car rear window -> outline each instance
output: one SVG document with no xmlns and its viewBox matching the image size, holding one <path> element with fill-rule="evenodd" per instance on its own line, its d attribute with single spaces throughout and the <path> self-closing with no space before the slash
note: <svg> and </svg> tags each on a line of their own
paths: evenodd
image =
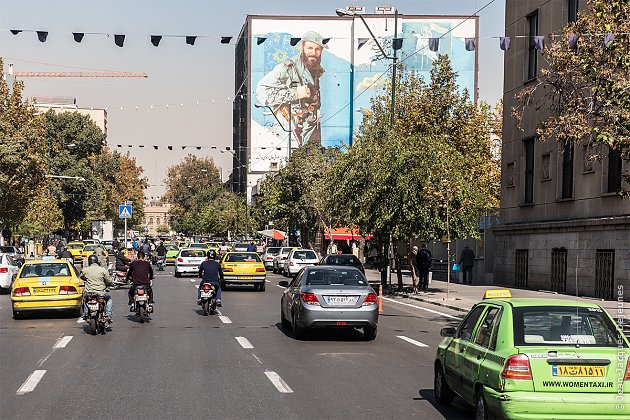
<svg viewBox="0 0 630 420">
<path fill-rule="evenodd" d="M 599 307 L 583 307 L 537 306 L 535 307 L 517 307 L 513 309 L 514 316 L 515 346 L 539 346 L 543 345 L 566 346 L 617 347 L 621 341 L 626 346 L 624 341 L 619 339 L 616 327 L 607 314 Z"/>
<path fill-rule="evenodd" d="M 226 256 L 225 262 L 261 262 L 261 261 L 258 255 L 254 253 L 231 253 Z"/>
<path fill-rule="evenodd" d="M 176 246 L 172 245 L 168 245 L 164 247 L 169 251 L 174 250 L 178 250 L 178 248 Z"/>
<path fill-rule="evenodd" d="M 15 251 L 13 247 L 2 246 L 1 248 L 0 246 L 0 252 L 5 253 L 13 253 Z"/>
<path fill-rule="evenodd" d="M 325 264 L 336 265 L 359 265 L 361 264 L 357 257 L 353 255 L 347 255 L 339 254 L 341 255 L 328 256 L 325 260 Z"/>
<path fill-rule="evenodd" d="M 183 250 L 181 253 L 181 257 L 205 257 L 205 252 L 202 250 Z"/>
<path fill-rule="evenodd" d="M 268 255 L 272 255 L 274 256 L 279 254 L 281 248 L 277 247 L 269 247 L 271 248 L 267 248 L 266 252 Z"/>
<path fill-rule="evenodd" d="M 367 286 L 368 283 L 359 270 L 326 269 L 314 269 L 308 271 L 306 278 L 305 284 L 310 286 L 327 285 L 354 286 Z"/>
<path fill-rule="evenodd" d="M 67 264 L 61 263 L 41 263 L 39 264 L 29 264 L 24 267 L 20 275 L 20 278 L 41 277 L 64 276 L 71 276 L 70 271 Z"/>
<path fill-rule="evenodd" d="M 69 249 L 80 249 L 84 248 L 84 244 L 68 244 L 67 247 Z"/>
<path fill-rule="evenodd" d="M 298 259 L 317 259 L 317 256 L 314 251 L 295 251 L 293 254 L 293 258 Z"/>
<path fill-rule="evenodd" d="M 91 251 L 96 249 L 97 247 L 97 245 L 89 245 L 85 246 L 84 250 L 87 251 Z"/>
</svg>

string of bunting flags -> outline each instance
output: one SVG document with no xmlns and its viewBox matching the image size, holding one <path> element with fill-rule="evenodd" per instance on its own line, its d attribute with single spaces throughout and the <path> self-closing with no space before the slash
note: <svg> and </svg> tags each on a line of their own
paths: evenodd
<svg viewBox="0 0 630 420">
<path fill-rule="evenodd" d="M 553 39 L 566 36 L 563 34 L 552 33 L 545 36 L 531 36 L 527 35 L 503 36 L 454 37 L 464 39 L 466 51 L 476 51 L 478 39 L 499 39 L 499 49 L 505 51 L 509 50 L 513 39 L 524 38 L 529 38 L 536 49 L 543 50 L 545 38 Z M 184 38 L 187 45 L 195 45 L 197 38 L 211 38 L 218 39 L 221 44 L 232 44 L 232 40 L 237 40 L 241 38 L 230 36 L 188 35 L 149 35 L 150 42 L 153 46 L 158 47 L 163 38 Z M 629 33 L 598 33 L 596 34 L 569 34 L 567 38 L 567 44 L 570 49 L 577 49 L 579 37 L 591 37 L 595 36 L 602 37 L 604 46 L 609 47 L 616 36 L 627 35 Z M 411 38 L 414 43 L 419 39 L 427 40 L 429 51 L 438 52 L 441 37 L 419 37 L 415 35 L 408 37 L 392 37 L 392 49 L 401 50 L 404 40 Z M 81 43 L 86 35 L 96 35 L 113 37 L 115 45 L 123 47 L 126 38 L 126 34 L 112 34 L 100 32 L 71 32 L 75 42 Z M 39 41 L 43 43 L 47 41 L 50 32 L 46 31 L 27 29 L 8 29 L 13 35 L 18 35 L 23 32 L 35 32 Z M 373 40 L 369 38 L 357 38 L 357 51 Z M 257 45 L 263 44 L 268 38 L 263 36 L 255 36 Z M 290 46 L 295 46 L 301 41 L 301 37 L 291 37 Z M 327 44 L 333 37 L 323 38 L 323 43 Z M 342 37 L 335 37 L 335 39 L 347 39 Z M 0 29 L 0 31 L 8 31 L 5 29 Z"/>
</svg>

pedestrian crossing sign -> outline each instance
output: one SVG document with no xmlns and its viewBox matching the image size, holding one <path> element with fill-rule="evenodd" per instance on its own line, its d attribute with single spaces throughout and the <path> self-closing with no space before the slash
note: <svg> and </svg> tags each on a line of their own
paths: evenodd
<svg viewBox="0 0 630 420">
<path fill-rule="evenodd" d="M 132 206 L 130 205 L 119 205 L 119 218 L 128 219 L 132 218 Z"/>
</svg>

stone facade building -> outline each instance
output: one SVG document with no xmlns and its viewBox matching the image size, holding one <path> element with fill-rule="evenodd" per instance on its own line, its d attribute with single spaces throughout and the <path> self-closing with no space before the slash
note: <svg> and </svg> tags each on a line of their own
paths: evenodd
<svg viewBox="0 0 630 420">
<path fill-rule="evenodd" d="M 605 148 L 601 150 L 602 160 L 591 161 L 584 146 L 580 144 L 561 145 L 555 142 L 540 142 L 535 137 L 535 126 L 548 115 L 544 109 L 530 109 L 525 113 L 522 124 L 523 131 L 517 128 L 510 114 L 511 107 L 515 105 L 514 95 L 521 89 L 536 81 L 544 61 L 540 51 L 535 49 L 531 37 L 560 32 L 562 27 L 576 18 L 576 12 L 586 9 L 586 0 L 521 0 L 506 2 L 506 24 L 505 35 L 512 38 L 512 46 L 505 54 L 503 144 L 502 148 L 501 226 L 494 229 L 495 241 L 494 277 L 496 282 L 527 288 L 549 290 L 563 293 L 617 299 L 621 296 L 630 301 L 630 199 L 624 199 L 617 193 L 624 184 L 620 173 L 630 170 L 628 163 L 622 161 L 619 153 Z"/>
</svg>

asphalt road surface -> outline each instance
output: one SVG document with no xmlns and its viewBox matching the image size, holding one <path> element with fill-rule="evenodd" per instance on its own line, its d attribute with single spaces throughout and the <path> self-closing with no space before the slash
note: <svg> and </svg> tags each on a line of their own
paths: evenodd
<svg viewBox="0 0 630 420">
<path fill-rule="evenodd" d="M 433 364 L 441 327 L 458 322 L 462 314 L 427 304 L 399 299 L 385 299 L 376 341 L 365 342 L 360 331 L 334 330 L 312 332 L 303 340 L 294 340 L 280 325 L 281 276 L 268 273 L 266 292 L 255 292 L 252 287 L 232 287 L 223 292 L 223 307 L 218 315 L 205 317 L 196 303 L 196 277 L 174 278 L 172 266 L 156 274 L 154 285 L 156 304 L 150 322 L 141 325 L 126 305 L 127 288 L 111 291 L 114 298 L 114 323 L 106 335 L 92 336 L 83 320 L 60 313 L 36 314 L 18 321 L 12 319 L 9 295 L 0 295 L 0 419 L 58 419 L 81 418 L 115 419 L 138 418 L 161 419 L 233 418 L 244 419 L 338 419 L 369 418 L 472 419 L 474 412 L 459 399 L 447 409 L 436 404 L 433 394 Z"/>
</svg>

